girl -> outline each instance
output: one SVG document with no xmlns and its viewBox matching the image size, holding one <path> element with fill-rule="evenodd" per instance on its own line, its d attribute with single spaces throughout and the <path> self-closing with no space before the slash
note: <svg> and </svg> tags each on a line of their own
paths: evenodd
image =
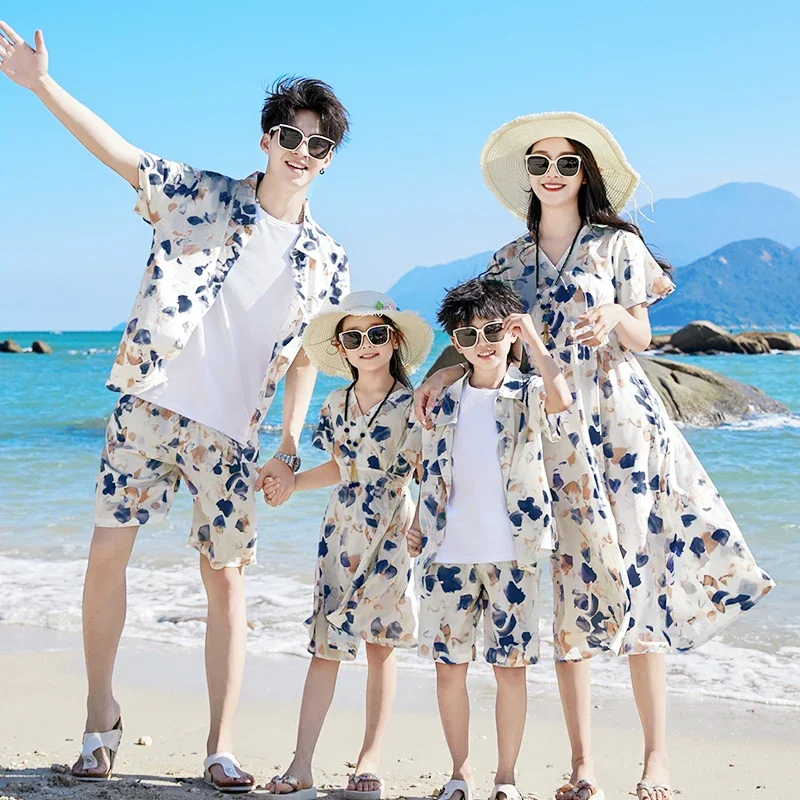
<svg viewBox="0 0 800 800">
<path fill-rule="evenodd" d="M 653 258 L 636 227 L 619 216 L 640 180 L 611 134 L 601 124 L 573 112 L 527 115 L 502 126 L 489 137 L 481 156 L 484 179 L 504 205 L 526 222 L 529 232 L 497 252 L 487 272 L 510 283 L 521 295 L 550 352 L 563 364 L 576 403 L 563 415 L 560 441 L 545 443 L 546 468 L 553 493 L 558 542 L 552 560 L 555 606 L 554 639 L 558 680 L 573 755 L 571 780 L 556 792 L 556 800 L 603 798 L 596 784 L 590 737 L 589 657 L 602 651 L 628 655 L 632 684 L 645 740 L 644 772 L 635 792 L 638 800 L 670 800 L 666 738 L 666 689 L 664 653 L 688 651 L 708 640 L 767 593 L 775 584 L 755 563 L 736 524 L 699 461 L 673 423 L 632 353 L 646 349 L 651 339 L 647 307 L 674 291 L 670 266 Z M 420 403 L 459 376 L 452 367 L 420 392 Z M 577 343 L 577 362 L 569 353 Z"/>
<path fill-rule="evenodd" d="M 344 794 L 350 800 L 378 800 L 383 784 L 377 774 L 381 743 L 394 701 L 396 674 L 394 647 L 414 647 L 414 616 L 406 591 L 410 577 L 410 559 L 404 537 L 414 518 L 414 507 L 408 488 L 419 456 L 403 450 L 414 397 L 407 375 L 417 369 L 428 355 L 433 339 L 432 329 L 415 313 L 399 311 L 390 297 L 373 291 L 351 293 L 340 303 L 312 320 L 304 334 L 303 345 L 311 361 L 324 373 L 351 378 L 349 386 L 332 391 L 325 402 L 313 443 L 331 455 L 329 462 L 297 475 L 295 491 L 335 485 L 323 522 L 317 564 L 313 615 L 307 620 L 312 658 L 305 683 L 294 759 L 283 775 L 274 777 L 268 787 L 272 797 L 291 794 L 295 800 L 310 800 L 316 796 L 312 774 L 313 752 L 333 696 L 340 661 L 355 659 L 360 642 L 365 641 L 368 667 L 365 738 L 356 766 Z M 265 497 L 269 503 L 281 494 L 278 479 L 264 480 Z"/>
</svg>

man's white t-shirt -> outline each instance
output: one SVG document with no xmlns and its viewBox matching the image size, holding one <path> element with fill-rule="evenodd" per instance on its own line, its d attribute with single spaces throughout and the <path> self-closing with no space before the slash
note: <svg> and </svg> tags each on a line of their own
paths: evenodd
<svg viewBox="0 0 800 800">
<path fill-rule="evenodd" d="M 255 411 L 274 347 L 289 310 L 294 290 L 291 253 L 300 232 L 300 225 L 282 222 L 258 207 L 254 232 L 226 277 L 216 299 L 194 331 L 180 354 L 166 364 L 167 381 L 136 396 L 171 410 L 218 431 L 241 443 L 248 442 L 251 417 Z"/>
<path fill-rule="evenodd" d="M 436 556 L 436 564 L 484 564 L 518 560 L 506 501 L 505 490 L 498 449 L 498 433 L 494 408 L 498 395 L 498 389 L 483 389 L 472 387 L 466 379 L 462 389 L 452 452 L 452 482 L 446 510 L 446 528 L 443 542 Z"/>
</svg>

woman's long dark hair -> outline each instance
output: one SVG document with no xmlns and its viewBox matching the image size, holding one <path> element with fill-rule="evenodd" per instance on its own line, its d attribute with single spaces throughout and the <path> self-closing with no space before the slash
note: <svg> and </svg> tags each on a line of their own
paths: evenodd
<svg viewBox="0 0 800 800">
<path fill-rule="evenodd" d="M 584 223 L 604 225 L 616 230 L 623 230 L 637 235 L 643 242 L 655 260 L 668 275 L 672 275 L 673 267 L 667 260 L 654 254 L 647 244 L 638 226 L 620 217 L 610 204 L 602 175 L 592 152 L 587 146 L 575 140 L 567 138 L 579 156 L 580 155 L 586 181 L 581 187 L 578 196 L 578 209 Z M 527 221 L 528 230 L 535 240 L 538 236 L 538 230 L 541 217 L 541 204 L 535 193 L 531 190 Z M 533 144 L 528 152 L 533 149 Z"/>
<path fill-rule="evenodd" d="M 414 389 L 403 365 L 401 357 L 401 351 L 405 344 L 405 339 L 401 331 L 397 329 L 393 321 L 388 316 L 380 315 L 380 319 L 385 323 L 389 325 L 393 334 L 397 337 L 398 345 L 394 350 L 389 365 L 389 371 L 393 378 L 400 384 L 409 389 Z M 336 326 L 334 337 L 335 342 L 339 343 L 339 335 L 343 329 L 343 323 L 347 317 L 343 317 Z M 354 382 L 358 380 L 358 369 L 355 367 L 345 358 L 348 367 L 353 377 Z"/>
</svg>

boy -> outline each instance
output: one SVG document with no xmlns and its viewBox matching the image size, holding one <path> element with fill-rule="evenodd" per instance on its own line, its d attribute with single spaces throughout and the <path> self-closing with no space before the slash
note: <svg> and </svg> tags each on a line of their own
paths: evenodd
<svg viewBox="0 0 800 800">
<path fill-rule="evenodd" d="M 32 92 L 91 153 L 137 191 L 136 210 L 154 230 L 152 250 L 107 386 L 121 395 L 107 427 L 95 497 L 95 524 L 84 588 L 83 625 L 88 684 L 87 719 L 81 754 L 71 771 L 78 780 L 109 780 L 122 733 L 120 709 L 112 690 L 112 673 L 126 612 L 125 569 L 140 525 L 164 519 L 182 477 L 193 497 L 194 511 L 190 542 L 200 553 L 200 569 L 208 598 L 206 662 L 211 718 L 204 780 L 222 791 L 250 791 L 255 782 L 232 754 L 232 724 L 242 678 L 246 638 L 243 568 L 255 560 L 258 429 L 284 376 L 283 436 L 279 450 L 262 469 L 261 477 L 280 477 L 282 489 L 276 504 L 291 492 L 300 463 L 296 448 L 317 375 L 299 344 L 304 326 L 327 300 L 336 303 L 349 290 L 349 269 L 344 250 L 311 218 L 306 197 L 311 182 L 326 169 L 349 129 L 348 113 L 328 85 L 313 79 L 283 79 L 271 89 L 262 108 L 260 148 L 268 158 L 266 169 L 240 181 L 153 156 L 135 147 L 58 85 L 50 75 L 43 33 L 37 30 L 33 49 L 8 25 L 0 21 L 0 72 Z"/>
<path fill-rule="evenodd" d="M 448 388 L 433 411 L 430 431 L 416 424 L 415 435 L 421 436 L 422 474 L 418 509 L 419 525 L 408 532 L 411 555 L 421 555 L 417 565 L 421 579 L 419 653 L 435 660 L 440 717 L 453 761 L 453 775 L 440 796 L 445 800 L 470 800 L 472 795 L 468 748 L 469 699 L 466 689 L 467 666 L 474 658 L 478 620 L 484 612 L 484 653 L 497 679 L 498 767 L 491 799 L 520 800 L 515 784 L 515 766 L 523 735 L 526 711 L 525 666 L 538 662 L 537 560 L 542 543 L 551 541 L 553 521 L 542 453 L 541 432 L 552 439 L 558 436 L 558 414 L 573 402 L 565 380 L 535 330 L 518 296 L 500 281 L 477 278 L 448 291 L 437 317 L 466 361 L 466 374 Z M 531 351 L 540 376 L 524 375 L 510 363 L 512 345 L 520 338 Z"/>
</svg>

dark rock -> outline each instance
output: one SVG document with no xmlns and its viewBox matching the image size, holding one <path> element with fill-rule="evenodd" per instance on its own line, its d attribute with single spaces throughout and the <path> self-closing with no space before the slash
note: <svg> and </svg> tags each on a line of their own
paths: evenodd
<svg viewBox="0 0 800 800">
<path fill-rule="evenodd" d="M 774 332 L 766 331 L 764 332 L 749 332 L 740 334 L 736 337 L 741 340 L 752 339 L 765 339 L 771 350 L 792 351 L 800 350 L 800 335 L 792 332 Z"/>
<path fill-rule="evenodd" d="M 710 322 L 701 320 L 690 323 L 674 333 L 669 340 L 671 344 L 686 353 L 706 352 L 710 350 L 716 350 L 721 352 L 740 353 L 746 352 L 744 346 L 736 338 L 720 327 Z"/>
<path fill-rule="evenodd" d="M 0 352 L 13 353 L 19 353 L 23 352 L 22 348 L 15 341 L 11 340 L 6 340 L 1 342 L 0 343 Z"/>
<path fill-rule="evenodd" d="M 741 346 L 744 353 L 751 354 L 761 354 L 771 352 L 771 348 L 766 338 L 762 335 L 758 333 L 750 333 L 748 334 L 738 334 L 733 337 L 736 342 Z"/>
<path fill-rule="evenodd" d="M 32 352 L 39 354 L 52 354 L 52 349 L 45 341 L 37 340 L 32 343 Z"/>
</svg>

